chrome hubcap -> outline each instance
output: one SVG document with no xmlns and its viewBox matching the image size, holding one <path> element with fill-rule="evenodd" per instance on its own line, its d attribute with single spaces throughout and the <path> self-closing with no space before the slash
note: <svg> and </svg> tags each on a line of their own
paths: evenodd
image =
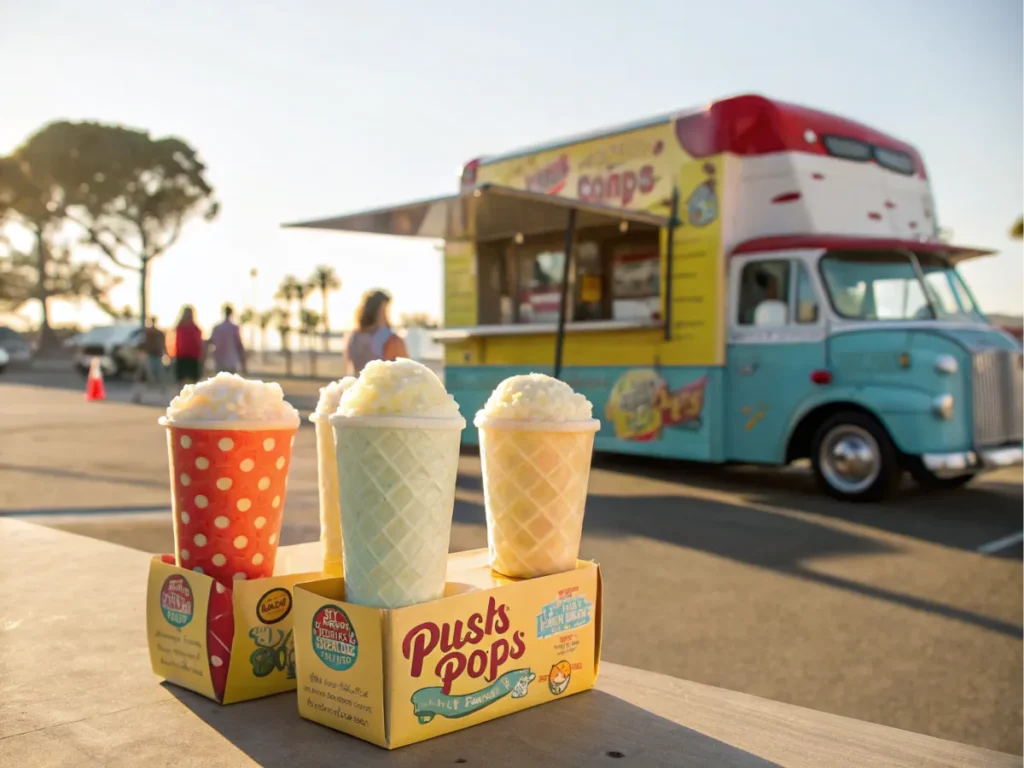
<svg viewBox="0 0 1024 768">
<path fill-rule="evenodd" d="M 839 425 L 830 431 L 821 445 L 819 459 L 822 472 L 829 484 L 845 493 L 856 493 L 863 492 L 875 482 L 881 470 L 881 456 L 878 444 L 869 432 L 857 426 L 851 425 Z"/>
</svg>

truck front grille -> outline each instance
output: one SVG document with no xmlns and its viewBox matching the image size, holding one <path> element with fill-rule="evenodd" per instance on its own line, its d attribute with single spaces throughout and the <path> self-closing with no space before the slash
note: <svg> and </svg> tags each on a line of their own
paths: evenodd
<svg viewBox="0 0 1024 768">
<path fill-rule="evenodd" d="M 975 355 L 973 361 L 973 385 L 974 441 L 977 448 L 1021 441 L 1024 436 L 1024 378 L 1021 353 L 999 350 Z"/>
</svg>

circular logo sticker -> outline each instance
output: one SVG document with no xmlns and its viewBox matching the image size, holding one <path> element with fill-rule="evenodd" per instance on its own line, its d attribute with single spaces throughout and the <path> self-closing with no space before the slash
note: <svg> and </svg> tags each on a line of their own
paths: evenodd
<svg viewBox="0 0 1024 768">
<path fill-rule="evenodd" d="M 180 628 L 185 626 L 192 620 L 194 612 L 194 600 L 192 590 L 188 582 L 183 576 L 175 574 L 168 577 L 161 588 L 160 597 L 161 612 L 168 623 L 175 627 Z"/>
<path fill-rule="evenodd" d="M 289 591 L 283 588 L 274 588 L 263 595 L 257 603 L 257 616 L 261 622 L 268 625 L 277 623 L 284 619 L 290 612 L 292 607 L 292 597 Z"/>
<path fill-rule="evenodd" d="M 559 695 L 565 691 L 569 684 L 571 676 L 571 666 L 568 661 L 562 660 L 553 665 L 548 677 L 548 683 L 550 692 L 554 695 Z"/>
<path fill-rule="evenodd" d="M 314 651 L 326 666 L 336 671 L 344 671 L 352 667 L 356 661 L 358 650 L 358 642 L 354 628 L 343 609 L 333 604 L 329 604 L 320 608 L 314 615 L 312 625 L 312 635 Z"/>
</svg>

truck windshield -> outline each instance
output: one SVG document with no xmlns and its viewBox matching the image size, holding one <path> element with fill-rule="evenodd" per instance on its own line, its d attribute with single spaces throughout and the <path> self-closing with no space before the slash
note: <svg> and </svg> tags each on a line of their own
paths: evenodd
<svg viewBox="0 0 1024 768">
<path fill-rule="evenodd" d="M 969 293 L 955 269 L 939 257 L 922 254 L 918 259 L 924 278 L 923 283 L 910 257 L 900 252 L 833 252 L 825 255 L 820 262 L 821 273 L 832 304 L 838 314 L 846 318 L 862 320 L 919 320 L 940 319 L 981 320 Z"/>
</svg>

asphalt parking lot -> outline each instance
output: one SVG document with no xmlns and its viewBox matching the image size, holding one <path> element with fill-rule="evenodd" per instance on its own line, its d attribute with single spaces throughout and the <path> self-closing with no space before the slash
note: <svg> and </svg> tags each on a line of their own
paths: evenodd
<svg viewBox="0 0 1024 768">
<path fill-rule="evenodd" d="M 908 489 L 882 506 L 852 506 L 821 497 L 812 489 L 806 472 L 713 467 L 599 455 L 592 475 L 582 555 L 601 562 L 606 586 L 604 658 L 615 662 L 1015 754 L 1022 752 L 1022 614 L 1021 471 L 1004 470 L 960 491 L 932 495 Z M 158 406 L 127 404 L 127 385 L 109 382 L 107 403 L 84 403 L 81 379 L 69 374 L 10 372 L 0 379 L 0 513 L 152 551 L 170 551 L 165 437 L 156 423 Z M 296 439 L 282 543 L 318 538 L 315 442 L 308 424 Z M 461 458 L 452 550 L 485 545 L 479 458 L 469 451 Z M 307 410 L 315 400 L 315 382 L 285 382 L 290 399 Z"/>
</svg>

